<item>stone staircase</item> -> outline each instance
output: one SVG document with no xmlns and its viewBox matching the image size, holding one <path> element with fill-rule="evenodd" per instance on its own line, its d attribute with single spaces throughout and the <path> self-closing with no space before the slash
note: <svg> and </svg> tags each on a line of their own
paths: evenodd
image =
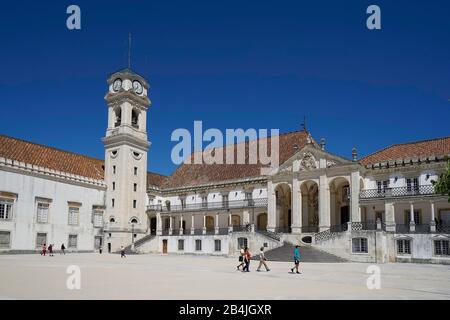
<svg viewBox="0 0 450 320">
<path fill-rule="evenodd" d="M 154 234 L 149 234 L 135 241 L 134 245 L 135 247 L 136 248 L 140 246 L 148 241 L 152 240 L 155 236 Z M 131 244 L 125 247 L 125 253 L 128 254 L 134 254 L 136 253 L 131 250 L 132 245 Z"/>
<path fill-rule="evenodd" d="M 342 258 L 310 246 L 300 246 L 301 262 L 312 262 L 333 263 L 346 262 L 346 260 Z M 286 243 L 282 246 L 265 252 L 266 257 L 270 261 L 282 261 L 293 262 L 293 256 L 294 246 Z M 253 259 L 258 260 L 260 255 L 255 255 Z"/>
</svg>

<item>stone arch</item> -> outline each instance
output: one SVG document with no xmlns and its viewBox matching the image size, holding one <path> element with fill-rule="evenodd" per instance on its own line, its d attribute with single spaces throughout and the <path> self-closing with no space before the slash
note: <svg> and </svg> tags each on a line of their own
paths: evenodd
<svg viewBox="0 0 450 320">
<path fill-rule="evenodd" d="M 267 225 L 268 217 L 267 213 L 264 212 L 257 215 L 257 229 L 259 230 L 266 231 L 267 229 Z"/>
<path fill-rule="evenodd" d="M 134 108 L 133 107 L 131 114 L 131 124 L 133 128 L 139 129 L 139 125 L 140 111 L 138 109 Z"/>
<path fill-rule="evenodd" d="M 319 186 L 317 181 L 311 180 L 306 180 L 301 183 L 300 188 L 301 193 L 302 197 L 302 233 L 309 233 L 318 232 L 319 218 L 319 203 L 318 198 L 319 192 Z"/>
<path fill-rule="evenodd" d="M 330 225 L 339 225 L 344 224 L 350 221 L 350 182 L 348 178 L 341 176 L 334 177 L 329 181 L 330 195 Z"/>
<path fill-rule="evenodd" d="M 118 107 L 114 108 L 114 127 L 117 127 L 121 125 L 122 119 L 122 109 L 119 105 Z"/>
<path fill-rule="evenodd" d="M 278 232 L 289 233 L 292 222 L 292 191 L 291 186 L 287 183 L 280 183 L 275 186 L 276 204 L 276 213 L 278 229 Z"/>
</svg>

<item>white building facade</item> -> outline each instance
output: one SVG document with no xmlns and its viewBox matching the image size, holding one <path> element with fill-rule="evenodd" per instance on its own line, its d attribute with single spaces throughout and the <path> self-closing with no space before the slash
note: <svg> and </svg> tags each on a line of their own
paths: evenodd
<svg viewBox="0 0 450 320">
<path fill-rule="evenodd" d="M 267 175 L 259 174 L 262 165 L 193 165 L 183 164 L 169 177 L 147 172 L 147 154 L 150 144 L 147 137 L 146 113 L 150 105 L 148 81 L 127 68 L 112 74 L 108 80 L 108 92 L 105 98 L 108 109 L 107 130 L 104 138 L 105 160 L 98 160 L 0 135 L 0 253 L 35 252 L 45 243 L 59 248 L 60 244 L 73 251 L 93 251 L 103 248 L 105 252 L 117 252 L 122 246 L 139 253 L 152 253 L 235 255 L 242 245 L 256 251 L 262 246 L 270 250 L 287 243 L 311 246 L 351 261 L 449 263 L 450 206 L 447 197 L 435 194 L 432 182 L 448 167 L 446 158 L 450 153 L 450 137 L 391 146 L 358 160 L 355 149 L 350 160 L 327 152 L 323 141 L 318 145 L 306 130 L 280 134 L 280 166 Z"/>
</svg>

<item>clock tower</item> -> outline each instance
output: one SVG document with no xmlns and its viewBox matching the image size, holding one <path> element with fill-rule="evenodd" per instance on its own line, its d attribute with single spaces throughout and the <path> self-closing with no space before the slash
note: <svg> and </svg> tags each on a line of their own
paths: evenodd
<svg viewBox="0 0 450 320">
<path fill-rule="evenodd" d="M 107 80 L 109 88 L 105 98 L 108 108 L 108 126 L 103 140 L 105 151 L 105 182 L 107 186 L 106 196 L 105 235 L 104 242 L 110 252 L 115 252 L 122 246 L 126 247 L 146 234 L 148 227 L 146 212 L 147 152 L 150 144 L 147 139 L 146 120 L 146 113 L 151 103 L 148 97 L 149 84 L 144 78 L 128 68 L 114 73 Z"/>
</svg>

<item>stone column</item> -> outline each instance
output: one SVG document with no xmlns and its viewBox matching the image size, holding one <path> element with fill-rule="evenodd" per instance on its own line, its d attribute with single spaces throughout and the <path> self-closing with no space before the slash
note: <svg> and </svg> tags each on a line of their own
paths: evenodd
<svg viewBox="0 0 450 320">
<path fill-rule="evenodd" d="M 410 202 L 410 230 L 411 232 L 415 232 L 415 228 L 414 213 L 414 209 L 413 202 Z"/>
<path fill-rule="evenodd" d="M 169 235 L 172 235 L 173 231 L 173 225 L 172 216 L 169 216 Z"/>
<path fill-rule="evenodd" d="M 248 211 L 247 209 L 243 211 L 243 225 L 246 225 L 250 223 L 250 216 L 249 209 Z"/>
<path fill-rule="evenodd" d="M 183 235 L 184 228 L 183 227 L 183 215 L 180 215 L 180 227 L 179 234 L 182 235 Z"/>
<path fill-rule="evenodd" d="M 193 213 L 191 216 L 191 228 L 190 232 L 192 236 L 193 235 L 195 234 L 195 216 Z"/>
<path fill-rule="evenodd" d="M 232 215 L 230 212 L 229 214 L 228 221 L 229 219 L 228 226 L 228 230 L 230 234 L 233 230 L 232 221 Z"/>
<path fill-rule="evenodd" d="M 156 234 L 158 235 L 162 235 L 162 223 L 161 216 L 160 212 L 157 212 L 156 215 L 156 224 L 157 222 L 156 230 Z"/>
<path fill-rule="evenodd" d="M 215 226 L 215 233 L 216 235 L 219 234 L 219 213 L 216 213 Z"/>
<path fill-rule="evenodd" d="M 202 232 L 205 236 L 206 232 L 206 214 L 204 214 L 203 217 L 203 230 Z"/>
<path fill-rule="evenodd" d="M 436 232 L 436 228 L 435 215 L 435 206 L 433 201 L 430 201 L 431 209 L 431 213 L 430 230 L 432 232 Z"/>
<path fill-rule="evenodd" d="M 267 184 L 268 204 L 268 221 L 267 230 L 273 232 L 275 232 L 276 224 L 276 200 L 274 187 L 273 182 L 269 180 Z"/>
<path fill-rule="evenodd" d="M 395 212 L 394 203 L 392 202 L 385 202 L 385 217 L 386 231 L 389 232 L 395 232 L 396 225 L 395 220 Z"/>
<path fill-rule="evenodd" d="M 354 222 L 361 222 L 361 216 L 359 203 L 360 181 L 360 176 L 359 171 L 355 171 L 351 173 L 351 180 L 350 187 L 351 191 L 350 200 L 351 205 L 350 207 L 351 217 L 351 221 Z"/>
<path fill-rule="evenodd" d="M 328 183 L 326 175 L 321 175 L 319 179 L 319 231 L 321 232 L 326 230 L 330 228 L 330 195 Z"/>
<path fill-rule="evenodd" d="M 292 234 L 299 234 L 301 233 L 302 221 L 302 202 L 301 204 L 302 199 L 301 196 L 300 183 L 296 177 L 294 177 L 292 181 L 292 208 L 291 212 L 292 216 L 292 221 L 291 230 Z"/>
</svg>

